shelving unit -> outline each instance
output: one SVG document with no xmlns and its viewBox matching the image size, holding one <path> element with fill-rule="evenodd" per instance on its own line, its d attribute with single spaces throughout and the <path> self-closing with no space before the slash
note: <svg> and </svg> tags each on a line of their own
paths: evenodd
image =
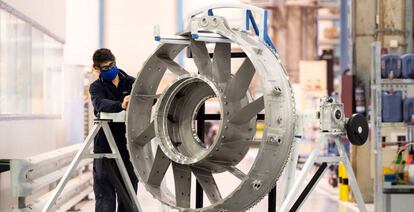
<svg viewBox="0 0 414 212">
<path fill-rule="evenodd" d="M 393 123 L 382 123 L 382 98 L 382 90 L 397 89 L 403 91 L 403 97 L 414 96 L 411 92 L 414 92 L 414 80 L 412 79 L 381 79 L 381 46 L 380 42 L 374 42 L 372 45 L 371 90 L 371 103 L 372 107 L 371 112 L 371 136 L 373 143 L 373 151 L 375 159 L 375 168 L 374 195 L 375 211 L 380 212 L 389 210 L 390 198 L 387 194 L 414 194 L 414 185 L 393 185 L 383 182 L 383 148 L 388 148 L 387 146 L 383 147 L 383 145 L 381 129 L 385 127 L 404 127 L 407 125 L 403 122 Z"/>
<path fill-rule="evenodd" d="M 381 79 L 381 84 L 384 85 L 414 85 L 414 79 L 391 79 L 393 80 L 387 79 Z"/>
</svg>

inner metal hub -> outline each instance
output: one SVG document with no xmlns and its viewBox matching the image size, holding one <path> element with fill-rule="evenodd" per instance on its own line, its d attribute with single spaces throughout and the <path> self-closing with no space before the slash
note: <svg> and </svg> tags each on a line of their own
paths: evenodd
<svg viewBox="0 0 414 212">
<path fill-rule="evenodd" d="M 202 99 L 196 107 L 194 111 L 193 110 L 192 121 L 193 119 L 192 126 L 193 136 L 194 138 L 198 143 L 200 145 L 204 148 L 209 148 L 211 145 L 211 135 L 210 133 L 210 138 L 206 138 L 210 132 L 208 131 L 213 127 L 213 123 L 211 121 L 208 123 L 203 124 L 198 122 L 200 121 L 198 117 L 202 114 L 201 109 L 203 105 L 204 107 L 204 111 L 203 111 L 205 114 L 209 112 L 207 111 L 208 107 L 210 102 L 211 104 L 210 100 L 214 100 L 217 101 L 217 97 L 214 95 L 210 96 L 208 96 Z M 202 129 L 204 136 L 203 135 L 204 140 L 200 139 L 198 131 L 199 131 L 202 126 L 205 129 Z M 216 136 L 212 136 L 214 141 L 217 137 L 217 135 L 215 135 Z M 215 125 L 219 122 L 215 121 Z M 216 114 L 216 111 L 212 112 Z M 219 118 L 219 121 L 221 121 L 221 118 Z M 207 126 L 210 125 L 210 127 Z"/>
<path fill-rule="evenodd" d="M 223 115 L 222 97 L 221 93 L 214 83 L 204 77 L 195 75 L 187 75 L 179 78 L 172 83 L 163 93 L 160 98 L 160 102 L 156 112 L 155 126 L 157 130 L 156 133 L 160 140 L 160 146 L 164 153 L 172 160 L 181 164 L 193 164 L 202 161 L 210 155 L 212 151 L 220 142 L 219 136 L 216 136 L 212 144 L 207 148 L 201 145 L 201 142 L 193 125 L 193 120 L 196 119 L 197 113 L 202 104 L 208 99 L 216 96 L 220 105 L 220 115 Z M 219 120 L 220 128 L 218 135 L 221 135 L 222 124 L 223 120 Z"/>
</svg>

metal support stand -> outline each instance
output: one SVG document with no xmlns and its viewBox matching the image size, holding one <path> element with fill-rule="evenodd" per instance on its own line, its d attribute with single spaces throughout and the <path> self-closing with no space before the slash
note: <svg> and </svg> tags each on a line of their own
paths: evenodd
<svg viewBox="0 0 414 212">
<path fill-rule="evenodd" d="M 268 212 L 276 212 L 276 194 L 277 186 L 276 186 L 269 192 L 268 197 Z"/>
<path fill-rule="evenodd" d="M 305 188 L 293 205 L 289 211 L 291 212 L 296 211 L 302 206 L 302 204 L 306 199 L 309 194 L 314 188 L 321 178 L 321 177 L 325 172 L 327 167 L 327 163 L 325 161 L 319 168 L 308 184 L 307 184 Z"/>
<path fill-rule="evenodd" d="M 354 174 L 348 157 L 346 153 L 345 149 L 343 145 L 339 140 L 339 134 L 331 133 L 322 133 L 318 140 L 315 147 L 312 151 L 303 168 L 299 176 L 290 189 L 280 208 L 279 212 L 295 211 L 299 210 L 303 203 L 314 188 L 326 170 L 327 163 L 336 163 L 341 161 L 343 162 L 350 181 L 351 188 L 356 199 L 357 204 L 360 211 L 366 212 L 367 210 Z M 340 157 L 320 157 L 319 155 L 320 151 L 328 136 L 334 138 L 336 146 L 339 152 Z M 321 162 L 322 164 L 311 180 L 305 188 L 297 200 L 293 203 L 295 197 L 309 172 L 310 172 L 315 162 Z M 290 164 L 290 166 L 296 166 L 296 164 Z M 296 154 L 291 156 L 296 157 Z"/>
<path fill-rule="evenodd" d="M 286 184 L 282 194 L 282 200 L 285 200 L 289 191 L 289 187 L 290 189 L 293 185 L 294 180 L 295 178 L 296 170 L 298 159 L 297 147 L 299 143 L 300 139 L 300 137 L 295 136 L 294 142 L 292 145 L 291 155 L 290 156 L 287 165 L 287 171 L 286 175 L 287 177 L 286 181 L 285 185 Z"/>
<path fill-rule="evenodd" d="M 205 104 L 203 103 L 200 107 L 197 118 L 197 134 L 200 140 L 204 143 L 205 123 L 206 118 L 205 115 Z M 196 181 L 196 202 L 195 207 L 198 208 L 202 208 L 203 206 L 203 189 L 201 186 L 201 185 L 197 179 Z"/>
<path fill-rule="evenodd" d="M 52 207 L 63 190 L 65 186 L 68 181 L 70 176 L 75 169 L 78 165 L 81 160 L 87 158 L 110 158 L 114 159 L 122 177 L 122 179 L 126 187 L 130 200 L 132 203 L 132 209 L 135 211 L 142 211 L 140 206 L 135 192 L 129 177 L 128 173 L 124 164 L 121 156 L 108 124 L 112 120 L 104 119 L 97 119 L 92 129 L 87 137 L 84 142 L 84 144 L 79 150 L 76 155 L 74 159 L 71 163 L 57 186 L 54 190 L 52 195 L 49 198 L 42 212 L 47 212 L 52 211 Z M 109 145 L 111 149 L 112 153 L 101 154 L 95 153 L 93 154 L 89 153 L 89 148 L 95 137 L 101 128 L 103 129 Z"/>
<path fill-rule="evenodd" d="M 23 209 L 26 208 L 26 197 L 18 197 L 18 207 L 19 209 Z"/>
</svg>

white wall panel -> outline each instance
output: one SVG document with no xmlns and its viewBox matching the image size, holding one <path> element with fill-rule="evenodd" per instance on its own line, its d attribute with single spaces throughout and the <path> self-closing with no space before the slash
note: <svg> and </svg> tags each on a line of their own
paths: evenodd
<svg viewBox="0 0 414 212">
<path fill-rule="evenodd" d="M 161 34 L 171 34 L 175 33 L 177 28 L 176 11 L 176 0 L 166 0 L 139 1 L 131 0 L 124 0 L 122 1 L 105 1 L 105 27 L 104 42 L 106 47 L 111 49 L 117 58 L 117 65 L 131 75 L 135 76 L 144 62 L 154 50 L 158 44 L 153 37 L 153 27 L 158 24 L 161 25 Z"/>
<path fill-rule="evenodd" d="M 23 0 L 2 0 L 7 4 L 37 22 L 41 25 L 46 28 L 51 32 L 63 39 L 65 39 L 65 15 L 66 11 L 65 8 L 66 0 L 29 0 L 31 1 Z"/>
</svg>

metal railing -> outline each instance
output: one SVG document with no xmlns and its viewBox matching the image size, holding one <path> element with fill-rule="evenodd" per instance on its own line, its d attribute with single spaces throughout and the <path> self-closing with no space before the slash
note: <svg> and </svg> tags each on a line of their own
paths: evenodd
<svg viewBox="0 0 414 212">
<path fill-rule="evenodd" d="M 12 159 L 10 165 L 12 196 L 18 198 L 18 206 L 12 211 L 40 211 L 45 204 L 48 198 L 51 194 L 51 190 L 62 176 L 82 144 L 73 145 L 45 153 L 24 159 Z M 65 211 L 70 209 L 87 196 L 93 190 L 92 179 L 92 173 L 89 168 L 92 160 L 83 160 L 78 166 L 76 174 L 74 174 L 66 187 L 63 191 L 61 196 L 54 206 L 54 211 Z M 32 196 L 36 198 L 29 203 L 26 202 L 27 198 Z M 42 191 L 45 192 L 46 189 L 46 193 L 37 198 Z"/>
</svg>

